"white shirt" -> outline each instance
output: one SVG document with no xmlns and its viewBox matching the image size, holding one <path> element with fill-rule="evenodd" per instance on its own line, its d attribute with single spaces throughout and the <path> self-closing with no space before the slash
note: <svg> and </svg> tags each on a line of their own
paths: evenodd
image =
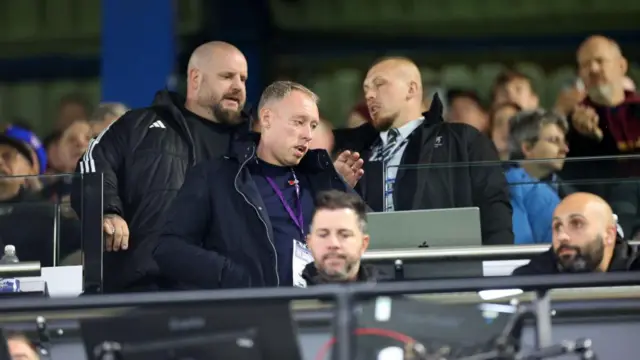
<svg viewBox="0 0 640 360">
<path fill-rule="evenodd" d="M 384 165 L 382 170 L 386 172 L 384 194 L 385 198 L 384 211 L 394 211 L 393 196 L 393 188 L 398 170 L 398 167 L 401 163 L 402 158 L 408 142 L 407 140 L 411 133 L 422 124 L 425 118 L 420 118 L 409 122 L 397 129 L 399 133 L 396 141 L 396 145 L 391 151 L 392 156 L 388 162 Z M 380 150 L 387 145 L 389 132 L 389 131 L 380 132 L 381 143 L 373 152 L 369 161 L 382 160 L 378 158 Z"/>
</svg>

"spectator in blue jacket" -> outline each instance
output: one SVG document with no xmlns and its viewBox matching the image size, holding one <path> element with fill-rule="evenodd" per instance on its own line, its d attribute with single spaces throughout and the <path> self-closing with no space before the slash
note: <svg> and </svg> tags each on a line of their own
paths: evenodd
<svg viewBox="0 0 640 360">
<path fill-rule="evenodd" d="M 545 179 L 554 178 L 556 173 L 562 169 L 567 154 L 569 150 L 564 137 L 569 129 L 566 119 L 554 113 L 541 110 L 523 111 L 514 116 L 510 121 L 510 128 L 509 145 L 511 153 L 511 160 L 517 161 L 506 172 L 506 177 L 510 187 L 510 197 L 513 210 L 513 228 L 516 244 L 550 243 L 552 239 L 551 224 L 554 210 L 560 201 L 557 189 L 553 182 L 549 183 Z"/>
</svg>

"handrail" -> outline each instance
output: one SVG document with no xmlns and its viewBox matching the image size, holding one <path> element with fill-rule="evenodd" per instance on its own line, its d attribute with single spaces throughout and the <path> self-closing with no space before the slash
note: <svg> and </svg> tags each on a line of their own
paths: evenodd
<svg viewBox="0 0 640 360">
<path fill-rule="evenodd" d="M 34 277 L 41 276 L 41 264 L 38 260 L 33 262 L 23 262 L 4 264 L 0 264 L 0 278 Z"/>
<path fill-rule="evenodd" d="M 371 250 L 366 252 L 361 259 L 365 262 L 380 262 L 400 260 L 405 261 L 411 261 L 428 260 L 441 261 L 454 259 L 461 260 L 506 260 L 529 259 L 549 249 L 549 244 L 542 245 L 499 245 L 468 247 L 432 248 L 403 249 L 383 250 Z M 636 246 L 640 245 L 640 241 L 629 241 L 629 244 Z"/>
<path fill-rule="evenodd" d="M 289 287 L 210 290 L 97 295 L 91 295 L 74 298 L 43 298 L 3 299 L 0 303 L 0 313 L 7 311 L 53 311 L 140 306 L 180 305 L 212 303 L 222 301 L 254 301 L 258 303 L 262 301 L 284 301 L 308 299 L 330 299 L 345 296 L 388 295 L 467 292 L 494 289 L 521 289 L 525 291 L 545 290 L 559 288 L 577 288 L 623 286 L 640 286 L 640 279 L 635 273 L 625 272 L 609 273 L 565 274 L 507 277 L 457 278 L 403 282 L 361 283 L 345 285 L 339 284 L 309 287 L 304 289 Z"/>
</svg>

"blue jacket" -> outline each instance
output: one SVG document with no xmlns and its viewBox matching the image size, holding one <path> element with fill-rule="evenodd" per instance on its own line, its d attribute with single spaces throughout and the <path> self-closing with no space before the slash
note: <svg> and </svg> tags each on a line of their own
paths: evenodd
<svg viewBox="0 0 640 360">
<path fill-rule="evenodd" d="M 519 167 L 512 167 L 506 171 L 505 175 L 510 186 L 510 199 L 513 210 L 513 230 L 515 239 L 514 244 L 552 243 L 552 224 L 553 212 L 560 201 L 558 194 L 551 186 L 532 177 L 523 169 Z"/>
<path fill-rule="evenodd" d="M 223 158 L 202 162 L 189 169 L 184 183 L 166 214 L 166 222 L 153 253 L 161 272 L 181 288 L 209 289 L 278 286 L 277 255 L 275 250 L 273 230 L 265 206 L 247 165 L 255 157 L 256 143 L 252 141 L 234 141 L 232 151 Z M 314 195 L 323 190 L 333 189 L 353 192 L 337 173 L 327 152 L 323 150 L 310 150 L 295 169 L 296 173 L 307 177 Z"/>
</svg>

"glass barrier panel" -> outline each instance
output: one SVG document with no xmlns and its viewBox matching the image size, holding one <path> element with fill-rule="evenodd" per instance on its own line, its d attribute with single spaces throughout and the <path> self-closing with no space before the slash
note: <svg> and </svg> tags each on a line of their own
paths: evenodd
<svg viewBox="0 0 640 360">
<path fill-rule="evenodd" d="M 0 176 L 0 195 L 2 199 L 0 203 L 0 244 L 4 250 L 9 244 L 15 248 L 15 254 L 20 262 L 39 261 L 42 267 L 46 267 L 76 264 L 71 258 L 81 251 L 81 229 L 78 217 L 71 207 L 68 199 L 71 180 L 73 175 L 46 175 L 24 177 Z"/>
<path fill-rule="evenodd" d="M 563 164 L 557 159 L 502 163 L 494 162 L 430 164 L 408 165 L 387 169 L 385 182 L 383 171 L 368 173 L 364 183 L 360 187 L 366 200 L 374 211 L 436 210 L 422 215 L 407 213 L 401 220 L 392 217 L 372 225 L 374 229 L 386 227 L 389 234 L 401 227 L 406 234 L 418 224 L 422 228 L 413 232 L 446 239 L 446 246 L 459 246 L 452 238 L 469 238 L 460 245 L 467 246 L 480 245 L 477 239 L 470 239 L 481 223 L 482 245 L 510 244 L 505 239 L 503 226 L 499 223 L 506 213 L 503 199 L 504 189 L 501 185 L 506 181 L 509 191 L 509 199 L 512 205 L 518 205 L 534 196 L 539 198 L 536 203 L 540 206 L 547 204 L 553 208 L 557 202 L 571 193 L 586 192 L 600 196 L 612 206 L 628 239 L 633 239 L 640 228 L 640 192 L 640 176 L 621 175 L 615 176 L 614 172 L 601 171 L 601 177 L 565 177 L 562 171 L 553 173 L 552 169 L 563 169 Z M 564 159 L 564 166 L 570 163 L 579 168 L 595 168 L 599 171 L 608 167 L 632 168 L 640 165 L 637 155 L 615 158 Z M 549 243 L 548 239 L 538 236 L 535 240 L 525 241 L 516 240 L 516 244 Z M 477 220 L 478 214 L 471 209 L 456 209 L 479 207 L 480 224 Z M 416 219 L 425 221 L 416 224 Z M 389 226 L 391 221 L 397 226 Z"/>
<path fill-rule="evenodd" d="M 369 248 L 364 258 L 364 262 L 373 263 L 394 278 L 417 279 L 451 277 L 467 277 L 507 275 L 516 268 L 527 263 L 530 258 L 547 250 L 551 242 L 551 218 L 556 205 L 567 195 L 577 192 L 589 192 L 599 196 L 609 203 L 617 217 L 620 235 L 626 240 L 640 240 L 640 176 L 604 176 L 600 178 L 582 178 L 564 179 L 561 172 L 543 177 L 537 174 L 558 162 L 554 159 L 504 163 L 496 162 L 417 165 L 397 167 L 392 196 L 383 196 L 383 173 L 380 167 L 377 175 L 368 172 L 360 189 L 365 199 L 373 209 L 379 211 L 387 199 L 393 203 L 394 215 L 374 213 L 368 215 L 368 228 L 371 238 Z M 585 168 L 609 163 L 609 167 L 634 165 L 637 157 L 628 156 L 615 158 L 581 159 L 566 159 L 564 163 L 574 163 L 579 167 Z M 509 201 L 512 208 L 511 215 L 504 201 Z M 482 245 L 493 245 L 494 249 L 483 249 Z M 406 250 L 418 250 L 409 255 Z"/>
</svg>

